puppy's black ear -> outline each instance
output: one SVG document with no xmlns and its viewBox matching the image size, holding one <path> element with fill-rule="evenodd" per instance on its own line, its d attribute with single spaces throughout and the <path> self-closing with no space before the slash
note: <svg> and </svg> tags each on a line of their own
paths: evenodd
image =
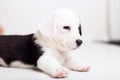
<svg viewBox="0 0 120 80">
<path fill-rule="evenodd" d="M 82 35 L 81 23 L 80 25 L 79 23 L 78 31 L 79 29 L 79 34 Z"/>
</svg>

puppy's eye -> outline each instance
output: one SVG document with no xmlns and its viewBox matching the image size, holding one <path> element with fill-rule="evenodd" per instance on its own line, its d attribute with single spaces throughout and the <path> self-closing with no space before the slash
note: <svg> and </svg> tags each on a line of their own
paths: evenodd
<svg viewBox="0 0 120 80">
<path fill-rule="evenodd" d="M 66 30 L 70 30 L 70 27 L 68 26 L 64 26 L 62 27 Z"/>
</svg>

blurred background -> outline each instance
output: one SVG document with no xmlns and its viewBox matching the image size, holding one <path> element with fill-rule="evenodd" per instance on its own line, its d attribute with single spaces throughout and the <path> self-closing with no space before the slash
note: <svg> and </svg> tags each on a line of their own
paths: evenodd
<svg viewBox="0 0 120 80">
<path fill-rule="evenodd" d="M 33 32 L 34 32 L 37 30 L 35 26 L 39 23 L 39 21 L 43 15 L 48 13 L 56 9 L 61 8 L 68 8 L 74 11 L 80 18 L 82 25 L 83 32 L 83 36 L 86 38 L 100 40 L 108 41 L 109 40 L 116 41 L 120 41 L 120 2 L 119 0 L 0 0 L 0 24 L 3 28 L 4 26 L 4 34 L 27 34 Z"/>
<path fill-rule="evenodd" d="M 80 61 L 89 65 L 90 63 L 91 67 L 91 71 L 88 73 L 72 73 L 68 79 L 69 80 L 73 80 L 73 78 L 80 80 L 103 80 L 107 79 L 112 80 L 120 80 L 120 75 L 119 77 L 120 71 L 120 46 L 116 46 L 120 44 L 120 0 L 0 0 L 0 35 L 5 34 L 27 34 L 32 33 L 37 31 L 36 27 L 40 20 L 42 16 L 59 8 L 68 8 L 74 11 L 79 17 L 81 21 L 82 29 L 83 36 L 84 42 L 80 48 L 77 53 L 80 53 L 76 55 L 79 56 Z M 16 69 L 12 69 L 4 68 L 0 67 L 0 79 L 3 80 L 12 80 L 16 79 L 21 80 L 25 79 L 34 80 L 40 80 L 40 78 L 46 80 L 53 80 L 46 75 L 41 73 L 37 73 L 32 71 L 22 70 L 17 70 L 21 73 L 15 72 L 17 71 Z M 106 44 L 107 41 L 107 43 L 118 44 L 116 45 Z M 105 44 L 103 43 L 98 43 L 101 42 L 105 42 Z M 13 72 L 9 74 L 8 72 Z"/>
</svg>

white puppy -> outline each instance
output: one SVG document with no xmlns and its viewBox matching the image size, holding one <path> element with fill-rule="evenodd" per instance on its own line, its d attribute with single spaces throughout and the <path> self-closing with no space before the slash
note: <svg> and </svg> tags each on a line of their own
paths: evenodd
<svg viewBox="0 0 120 80">
<path fill-rule="evenodd" d="M 74 50 L 80 46 L 82 42 L 81 37 L 81 25 L 77 15 L 73 12 L 71 10 L 65 9 L 59 9 L 50 14 L 42 19 L 39 26 L 38 25 L 39 30 L 37 33 L 28 35 L 16 35 L 0 36 L 0 65 L 4 66 L 17 67 L 26 68 L 30 68 L 35 67 L 41 70 L 46 73 L 47 73 L 53 77 L 60 78 L 68 76 L 68 75 L 70 72 L 69 70 L 81 71 L 85 72 L 89 70 L 89 67 L 82 67 L 81 64 L 70 55 L 69 51 Z"/>
<path fill-rule="evenodd" d="M 82 41 L 81 36 L 82 35 L 81 30 L 81 24 L 78 17 L 73 11 L 66 9 L 61 9 L 57 10 L 52 13 L 44 18 L 43 19 L 41 22 L 42 23 L 38 26 L 40 31 L 38 34 L 34 35 L 40 38 L 36 40 L 36 43 L 41 44 L 42 44 L 43 49 L 46 51 L 42 57 L 38 60 L 38 66 L 41 69 L 54 77 L 66 77 L 69 73 L 69 69 L 77 71 L 81 71 L 85 72 L 89 70 L 89 67 L 82 67 L 79 62 L 80 61 L 76 61 L 69 53 L 69 51 L 73 50 L 77 48 L 81 45 Z M 42 37 L 39 37 L 40 32 L 41 32 L 42 36 L 43 35 L 45 36 L 41 38 Z M 46 35 L 46 39 L 45 37 Z"/>
</svg>

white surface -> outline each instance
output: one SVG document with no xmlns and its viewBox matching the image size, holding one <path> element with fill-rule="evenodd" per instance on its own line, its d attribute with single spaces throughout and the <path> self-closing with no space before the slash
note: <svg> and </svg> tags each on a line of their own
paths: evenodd
<svg viewBox="0 0 120 80">
<path fill-rule="evenodd" d="M 76 53 L 73 52 L 73 54 L 75 54 L 78 59 L 79 57 L 80 62 L 83 64 L 89 65 L 91 66 L 91 70 L 88 72 L 74 72 L 72 71 L 70 75 L 66 78 L 60 79 L 58 80 L 120 80 L 120 68 L 119 70 L 120 66 L 120 46 L 110 45 L 111 44 L 95 43 L 91 43 L 93 42 L 88 43 L 84 42 L 84 43 L 81 47 L 81 48 L 74 52 L 78 52 Z M 37 71 L 36 71 L 29 69 L 22 69 L 10 68 L 6 68 L 0 67 L 0 80 L 55 80 L 57 79 L 52 78 L 44 73 Z"/>
</svg>

